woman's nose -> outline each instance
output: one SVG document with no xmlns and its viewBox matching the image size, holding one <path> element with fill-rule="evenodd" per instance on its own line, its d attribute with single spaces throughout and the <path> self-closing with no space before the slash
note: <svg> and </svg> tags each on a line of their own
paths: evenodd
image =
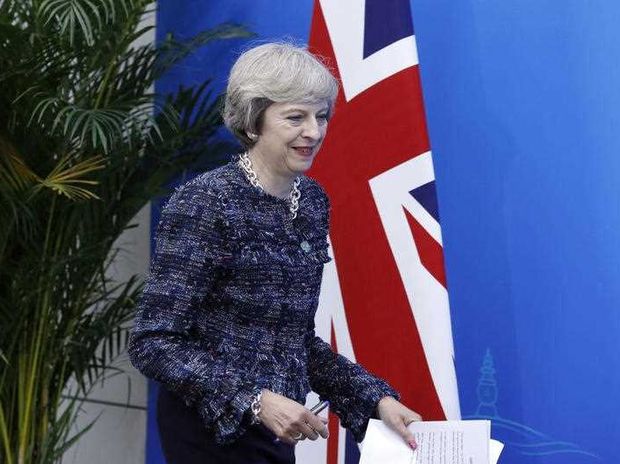
<svg viewBox="0 0 620 464">
<path fill-rule="evenodd" d="M 315 140 L 320 139 L 321 133 L 318 121 L 314 118 L 308 118 L 304 124 L 303 129 L 302 136 Z"/>
</svg>

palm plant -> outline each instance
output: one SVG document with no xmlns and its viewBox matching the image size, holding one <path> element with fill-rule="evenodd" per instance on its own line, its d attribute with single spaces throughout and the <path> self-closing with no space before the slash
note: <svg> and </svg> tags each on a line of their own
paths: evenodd
<svg viewBox="0 0 620 464">
<path fill-rule="evenodd" d="M 141 19 L 151 12 L 148 0 L 0 0 L 0 462 L 8 464 L 44 464 L 56 462 L 84 431 L 72 432 L 79 404 L 76 396 L 86 396 L 94 384 L 105 376 L 126 339 L 126 323 L 131 317 L 140 284 L 135 276 L 124 282 L 111 281 L 107 270 L 115 254 L 114 243 L 140 209 L 184 171 L 209 168 L 221 162 L 231 147 L 213 138 L 220 125 L 219 98 L 211 95 L 208 80 L 196 87 L 182 88 L 174 95 L 160 97 L 152 92 L 154 81 L 199 46 L 217 39 L 248 36 L 243 28 L 226 24 L 182 42 L 171 36 L 158 45 L 135 45 L 151 28 L 142 26 Z M 77 391 L 67 392 L 68 385 L 76 385 Z"/>
</svg>

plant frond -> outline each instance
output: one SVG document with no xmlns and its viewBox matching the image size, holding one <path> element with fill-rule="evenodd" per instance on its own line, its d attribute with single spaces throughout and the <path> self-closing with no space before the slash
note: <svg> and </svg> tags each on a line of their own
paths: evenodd
<svg viewBox="0 0 620 464">
<path fill-rule="evenodd" d="M 41 180 L 37 188 L 46 187 L 72 200 L 77 200 L 100 199 L 95 193 L 82 186 L 91 185 L 98 185 L 97 181 L 84 179 L 83 177 L 92 172 L 104 169 L 106 165 L 105 159 L 101 156 L 97 156 L 71 165 L 71 157 L 67 155 L 60 160 L 52 171 L 45 178 Z"/>
<path fill-rule="evenodd" d="M 97 31 L 103 28 L 105 24 L 116 20 L 117 12 L 114 0 L 44 0 L 40 4 L 37 12 L 44 24 L 57 26 L 61 35 L 67 37 L 70 45 L 74 46 L 78 37 L 83 37 L 89 47 L 94 45 Z M 128 8 L 123 8 L 123 12 L 127 12 Z M 126 7 L 124 0 L 121 4 Z"/>
<path fill-rule="evenodd" d="M 89 427 L 73 435 L 80 402 L 62 401 L 70 379 L 78 382 L 70 388 L 88 395 L 94 383 L 118 372 L 113 363 L 127 344 L 129 323 L 142 285 L 137 277 L 120 281 L 110 279 L 110 263 L 119 249 L 118 236 L 130 226 L 133 217 L 150 199 L 165 192 L 173 180 L 192 171 L 221 164 L 231 147 L 213 138 L 221 126 L 219 111 L 220 97 L 210 94 L 210 80 L 197 87 L 181 88 L 173 95 L 155 95 L 151 89 L 157 78 L 196 49 L 216 39 L 251 36 L 241 27 L 228 24 L 185 40 L 172 38 L 162 43 L 137 46 L 135 41 L 151 30 L 140 19 L 153 12 L 151 0 L 0 0 L 0 416 L 0 461 L 6 464 L 59 462 L 62 455 Z M 28 418 L 24 416 L 20 405 L 28 403 Z"/>
<path fill-rule="evenodd" d="M 127 143 L 132 144 L 132 137 L 137 137 L 142 145 L 146 139 L 152 143 L 162 139 L 160 120 L 172 128 L 177 126 L 178 114 L 173 107 L 162 105 L 149 95 L 143 95 L 130 101 L 125 100 L 121 106 L 95 109 L 91 108 L 82 108 L 75 104 L 64 102 L 58 97 L 44 97 L 36 104 L 29 121 L 29 125 L 37 124 L 47 128 L 52 133 L 59 133 L 70 140 L 75 140 L 78 145 L 96 150 L 100 149 L 104 154 L 110 154 L 117 145 Z"/>
<path fill-rule="evenodd" d="M 78 373 L 76 380 L 81 390 L 85 392 L 101 378 L 107 368 L 111 366 L 110 361 L 116 358 L 125 347 L 124 335 L 128 330 L 126 325 L 133 317 L 133 309 L 137 298 L 142 288 L 135 275 L 127 282 L 121 285 L 115 286 L 113 290 L 105 291 L 106 297 L 102 298 L 94 311 L 83 316 L 83 320 L 78 329 L 73 333 L 68 347 L 74 372 Z"/>
<path fill-rule="evenodd" d="M 250 38 L 256 35 L 250 32 L 242 26 L 234 23 L 225 23 L 213 28 L 202 32 L 187 40 L 178 40 L 170 33 L 166 36 L 164 41 L 160 46 L 160 51 L 156 65 L 156 71 L 157 75 L 161 75 L 188 56 L 197 49 L 211 42 L 216 40 L 238 38 Z"/>
<path fill-rule="evenodd" d="M 83 399 L 78 397 L 65 395 L 62 398 L 64 404 L 63 409 L 51 426 L 47 435 L 44 440 L 40 445 L 41 453 L 40 462 L 48 463 L 56 463 L 66 452 L 70 448 L 86 433 L 91 429 L 101 415 L 100 413 L 72 436 L 69 436 L 71 427 L 80 411 L 80 407 L 83 403 Z"/>
<path fill-rule="evenodd" d="M 22 190 L 39 180 L 38 176 L 30 169 L 16 151 L 12 144 L 11 144 L 0 136 L 0 183 L 8 187 L 12 190 Z"/>
</svg>

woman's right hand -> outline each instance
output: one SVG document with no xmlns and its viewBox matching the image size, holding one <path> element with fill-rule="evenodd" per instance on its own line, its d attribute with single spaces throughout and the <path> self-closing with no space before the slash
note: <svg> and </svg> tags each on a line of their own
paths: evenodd
<svg viewBox="0 0 620 464">
<path fill-rule="evenodd" d="M 315 440 L 320 436 L 326 439 L 329 435 L 325 420 L 317 416 L 300 404 L 284 396 L 278 394 L 263 388 L 260 404 L 261 403 L 259 417 L 262 423 L 268 428 L 282 441 L 292 445 L 305 438 Z"/>
</svg>

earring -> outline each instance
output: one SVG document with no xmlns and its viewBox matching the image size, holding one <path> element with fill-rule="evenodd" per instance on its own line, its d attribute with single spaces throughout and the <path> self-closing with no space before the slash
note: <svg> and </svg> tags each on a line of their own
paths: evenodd
<svg viewBox="0 0 620 464">
<path fill-rule="evenodd" d="M 253 141 L 257 141 L 255 140 L 259 137 L 258 136 L 257 134 L 250 132 L 248 132 L 246 133 L 249 139 Z"/>
</svg>

